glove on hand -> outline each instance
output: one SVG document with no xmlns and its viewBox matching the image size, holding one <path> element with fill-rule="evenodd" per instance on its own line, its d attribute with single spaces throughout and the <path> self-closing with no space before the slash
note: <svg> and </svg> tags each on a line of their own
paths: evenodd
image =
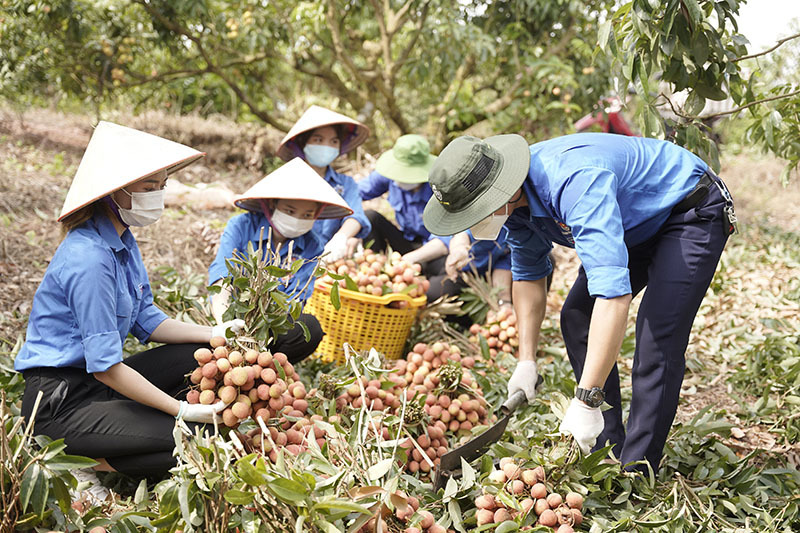
<svg viewBox="0 0 800 533">
<path fill-rule="evenodd" d="M 577 398 L 573 398 L 561 424 L 559 430 L 562 434 L 571 434 L 584 454 L 588 454 L 596 442 L 597 438 L 604 428 L 604 421 L 600 407 L 594 408 L 590 407 Z"/>
<path fill-rule="evenodd" d="M 462 268 L 469 263 L 470 259 L 469 247 L 465 247 L 459 246 L 451 248 L 446 259 L 445 268 L 447 275 L 452 279 L 456 279 Z"/>
<path fill-rule="evenodd" d="M 538 373 L 536 361 L 525 360 L 518 363 L 508 383 L 508 398 L 512 397 L 516 392 L 521 390 L 525 393 L 528 403 L 533 403 L 536 396 L 536 388 Z"/>
<path fill-rule="evenodd" d="M 325 244 L 323 253 L 326 253 L 324 260 L 328 262 L 333 262 L 346 256 L 348 249 L 348 239 L 345 237 L 337 233 Z"/>
<path fill-rule="evenodd" d="M 219 336 L 225 337 L 228 329 L 230 329 L 235 334 L 239 334 L 244 330 L 245 326 L 245 322 L 240 319 L 232 319 L 234 320 L 227 321 L 212 327 L 211 335 L 212 337 Z"/>
<path fill-rule="evenodd" d="M 181 400 L 178 414 L 175 419 L 182 419 L 188 422 L 196 422 L 206 424 L 212 424 L 216 418 L 218 423 L 222 420 L 216 415 L 225 409 L 226 405 L 223 401 L 218 402 L 212 405 L 192 404 Z"/>
</svg>

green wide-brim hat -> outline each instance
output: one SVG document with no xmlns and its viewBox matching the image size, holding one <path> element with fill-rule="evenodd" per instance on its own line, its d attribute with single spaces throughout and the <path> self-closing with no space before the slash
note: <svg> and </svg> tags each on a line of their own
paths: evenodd
<svg viewBox="0 0 800 533">
<path fill-rule="evenodd" d="M 383 153 L 378 159 L 375 170 L 380 174 L 397 182 L 406 183 L 424 183 L 428 181 L 428 175 L 430 170 L 437 158 L 430 153 L 430 145 L 424 137 L 414 134 L 407 134 L 398 138 L 393 148 Z"/>
<path fill-rule="evenodd" d="M 440 154 L 429 174 L 429 181 L 433 194 L 423 211 L 423 222 L 428 231 L 436 235 L 453 235 L 469 228 L 490 215 L 509 201 L 520 188 L 528 174 L 530 162 L 530 153 L 527 141 L 521 135 L 507 134 L 490 137 L 484 140 L 469 136 L 462 136 L 451 142 Z"/>
</svg>

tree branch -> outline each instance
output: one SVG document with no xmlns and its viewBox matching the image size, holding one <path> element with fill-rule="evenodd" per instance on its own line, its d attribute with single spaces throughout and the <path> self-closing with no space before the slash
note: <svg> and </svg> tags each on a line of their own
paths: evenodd
<svg viewBox="0 0 800 533">
<path fill-rule="evenodd" d="M 394 63 L 391 74 L 392 78 L 394 78 L 401 67 L 406 63 L 422 32 L 427 18 L 430 2 L 426 1 L 423 6 L 417 27 L 408 44 L 401 53 L 397 61 Z"/>
<path fill-rule="evenodd" d="M 392 35 L 401 27 L 402 27 L 405 22 L 406 17 L 408 16 L 411 5 L 415 0 L 407 0 L 405 4 L 396 12 L 390 15 L 389 23 L 387 25 L 388 32 Z"/>
<path fill-rule="evenodd" d="M 247 94 L 223 71 L 217 66 L 214 63 L 203 45 L 202 40 L 191 32 L 188 29 L 165 17 L 149 3 L 145 0 L 132 0 L 140 5 L 154 18 L 166 28 L 176 34 L 184 36 L 195 44 L 198 52 L 206 63 L 206 71 L 215 74 L 222 79 L 257 118 L 281 131 L 288 131 L 290 126 L 277 119 L 270 114 L 257 107 Z"/>
<path fill-rule="evenodd" d="M 682 118 L 693 120 L 704 120 L 735 114 L 754 106 L 760 104 L 783 99 L 790 98 L 794 96 L 800 95 L 800 89 L 788 93 L 764 98 L 762 98 L 730 110 L 706 115 L 699 116 L 687 115 L 677 110 L 673 103 L 665 93 L 659 93 L 669 104 L 674 114 Z"/>
<path fill-rule="evenodd" d="M 518 73 L 514 82 L 505 92 L 506 93 L 492 102 L 485 107 L 485 115 L 490 115 L 498 112 L 504 109 L 510 105 L 514 98 L 514 94 L 521 85 L 524 77 Z"/>
<path fill-rule="evenodd" d="M 733 62 L 737 62 L 745 60 L 754 58 L 768 54 L 775 50 L 787 42 L 795 39 L 800 38 L 800 32 L 790 36 L 779 40 L 777 42 L 774 46 L 764 51 L 734 59 Z"/>
<path fill-rule="evenodd" d="M 456 72 L 441 101 L 436 107 L 436 112 L 430 115 L 435 121 L 433 128 L 433 148 L 435 152 L 442 149 L 446 140 L 447 113 L 451 109 L 464 82 L 472 73 L 476 63 L 476 58 L 472 55 L 468 55 L 456 71 Z"/>
<path fill-rule="evenodd" d="M 336 18 L 335 13 L 336 6 L 332 0 L 327 0 L 328 8 L 326 11 L 327 24 L 330 31 L 336 57 L 340 61 L 344 64 L 357 80 L 360 76 L 360 71 L 353 61 L 349 54 L 345 53 L 340 33 L 339 22 Z"/>
</svg>

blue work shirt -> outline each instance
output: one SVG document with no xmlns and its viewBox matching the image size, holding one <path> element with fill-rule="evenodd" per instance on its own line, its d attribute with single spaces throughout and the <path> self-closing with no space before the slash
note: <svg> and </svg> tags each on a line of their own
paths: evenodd
<svg viewBox="0 0 800 533">
<path fill-rule="evenodd" d="M 406 240 L 410 242 L 416 241 L 427 242 L 434 238 L 438 238 L 448 246 L 451 236 L 434 236 L 424 226 L 422 216 L 425 207 L 432 194 L 430 186 L 426 183 L 422 183 L 420 187 L 414 190 L 405 190 L 397 185 L 395 181 L 382 175 L 375 170 L 364 179 L 357 182 L 362 200 L 369 200 L 382 195 L 388 191 L 388 201 L 395 213 L 395 219 Z"/>
<path fill-rule="evenodd" d="M 167 316 L 154 305 L 149 281 L 136 240 L 128 229 L 120 237 L 111 221 L 104 215 L 98 214 L 80 226 L 70 231 L 58 247 L 35 294 L 26 334 L 26 341 L 15 360 L 15 369 L 19 371 L 41 367 L 70 367 L 85 368 L 88 373 L 102 372 L 123 360 L 122 345 L 129 332 L 144 343 Z"/>
<path fill-rule="evenodd" d="M 468 272 L 472 271 L 470 265 L 473 265 L 479 274 L 483 274 L 491 267 L 492 269 L 511 270 L 511 262 L 510 249 L 506 241 L 507 240 L 508 230 L 503 226 L 497 239 L 493 241 L 487 240 L 478 240 L 473 237 L 471 231 L 467 230 L 471 243 L 470 248 L 471 262 L 463 267 L 462 271 Z"/>
<path fill-rule="evenodd" d="M 587 275 L 589 292 L 593 297 L 612 298 L 631 293 L 628 265 L 628 248 L 642 243 L 654 235 L 667 220 L 673 207 L 691 192 L 708 168 L 705 162 L 687 150 L 666 141 L 599 133 L 580 133 L 552 139 L 530 146 L 531 159 L 528 175 L 522 186 L 529 206 L 515 209 L 506 223 L 512 255 L 513 280 L 536 280 L 548 275 L 552 269 L 547 256 L 553 242 L 575 248 Z"/>
<path fill-rule="evenodd" d="M 248 243 L 252 243 L 254 249 L 258 248 L 263 228 L 263 238 L 265 242 L 268 238 L 270 225 L 267 219 L 262 213 L 248 212 L 233 217 L 228 222 L 221 238 L 219 248 L 216 256 L 209 268 L 209 285 L 229 275 L 225 259 L 232 259 L 234 250 L 247 254 Z M 299 300 L 304 301 L 311 296 L 314 285 L 313 274 L 317 263 L 315 259 L 322 254 L 324 245 L 315 234 L 316 229 L 310 231 L 292 240 L 292 261 L 301 258 L 309 260 L 303 264 L 294 276 L 281 286 L 280 290 L 288 294 L 303 287 L 310 278 L 312 278 L 307 288 L 297 296 Z M 279 254 L 282 262 L 286 262 L 290 240 L 286 240 L 280 247 Z M 273 242 L 273 251 L 277 244 Z"/>
<path fill-rule="evenodd" d="M 355 236 L 362 239 L 366 237 L 371 230 L 371 224 L 364 212 L 358 186 L 353 178 L 347 175 L 338 173 L 328 166 L 324 178 L 345 201 L 354 213 L 343 218 L 327 219 L 319 219 L 314 223 L 313 231 L 323 243 L 327 243 L 340 228 L 345 219 L 353 218 L 360 223 L 361 229 Z"/>
</svg>

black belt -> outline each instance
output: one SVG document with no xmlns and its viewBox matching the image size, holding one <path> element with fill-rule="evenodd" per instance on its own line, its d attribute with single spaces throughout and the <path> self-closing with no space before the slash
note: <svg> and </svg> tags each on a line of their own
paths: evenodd
<svg viewBox="0 0 800 533">
<path fill-rule="evenodd" d="M 684 213 L 695 207 L 708 195 L 709 189 L 714 183 L 714 178 L 709 172 L 705 172 L 701 177 L 699 181 L 692 191 L 682 200 L 672 208 L 672 213 L 675 214 Z"/>
</svg>

